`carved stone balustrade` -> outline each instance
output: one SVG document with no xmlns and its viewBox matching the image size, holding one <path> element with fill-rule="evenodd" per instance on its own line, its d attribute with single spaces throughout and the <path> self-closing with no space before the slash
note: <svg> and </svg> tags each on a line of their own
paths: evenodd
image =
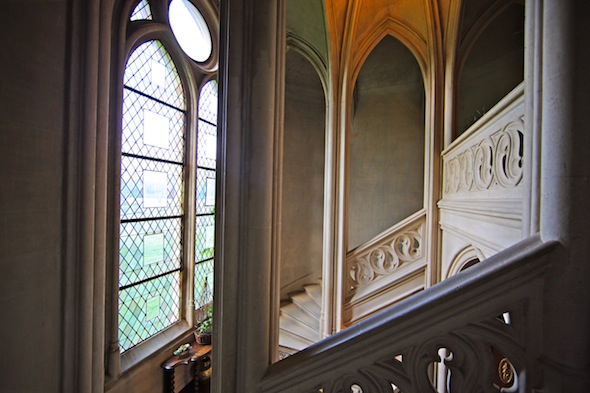
<svg viewBox="0 0 590 393">
<path fill-rule="evenodd" d="M 344 309 L 345 323 L 349 324 L 370 314 L 375 311 L 405 298 L 412 294 L 422 290 L 424 286 L 426 264 L 424 238 L 424 231 L 426 216 L 424 211 L 420 211 L 401 222 L 367 243 L 348 253 L 346 260 L 346 270 L 348 274 Z"/>
<path fill-rule="evenodd" d="M 438 202 L 440 227 L 442 231 L 441 240 L 441 279 L 447 278 L 451 273 L 460 269 L 458 257 L 464 249 L 475 249 L 484 259 L 514 244 L 522 239 L 524 200 L 528 201 L 525 174 L 527 159 L 524 110 L 524 84 L 520 84 L 452 143 L 442 152 L 443 166 L 443 178 L 442 199 Z"/>
<path fill-rule="evenodd" d="M 263 379 L 263 392 L 383 393 L 387 392 L 420 393 L 435 392 L 433 372 L 435 368 L 446 377 L 445 383 L 453 393 L 499 392 L 498 386 L 507 391 L 529 391 L 540 384 L 539 359 L 542 332 L 537 318 L 542 302 L 546 274 L 557 243 L 543 243 L 539 237 L 532 237 L 394 306 L 271 366 L 268 373 Z"/>
<path fill-rule="evenodd" d="M 524 154 L 524 104 L 523 85 L 520 85 L 462 135 L 443 153 L 444 170 L 443 179 L 444 183 L 443 194 L 445 198 L 459 193 L 473 193 L 495 189 L 510 189 L 519 185 L 523 176 Z"/>
</svg>

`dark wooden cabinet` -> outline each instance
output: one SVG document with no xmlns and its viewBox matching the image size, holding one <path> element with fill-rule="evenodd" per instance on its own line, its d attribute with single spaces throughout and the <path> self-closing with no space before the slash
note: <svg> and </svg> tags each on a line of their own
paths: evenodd
<svg viewBox="0 0 590 393">
<path fill-rule="evenodd" d="M 181 365 L 188 365 L 195 362 L 194 369 L 193 378 L 195 393 L 199 393 L 201 389 L 201 382 L 199 376 L 204 370 L 206 367 L 210 367 L 210 363 L 211 345 L 200 345 L 192 342 L 192 347 L 187 355 L 183 356 L 174 355 L 163 363 L 162 362 L 162 367 L 164 370 L 164 393 L 174 393 L 175 384 L 174 377 L 174 372 L 175 368 Z"/>
</svg>

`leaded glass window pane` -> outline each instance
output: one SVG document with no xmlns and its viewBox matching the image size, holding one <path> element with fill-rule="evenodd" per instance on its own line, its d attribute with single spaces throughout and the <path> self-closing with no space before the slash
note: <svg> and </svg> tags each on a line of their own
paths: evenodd
<svg viewBox="0 0 590 393">
<path fill-rule="evenodd" d="M 125 351 L 156 334 L 179 320 L 180 316 L 180 272 L 175 272 L 139 284 L 121 289 L 119 293 L 119 343 L 121 350 Z"/>
<path fill-rule="evenodd" d="M 214 263 L 213 259 L 211 259 L 194 265 L 195 267 L 194 276 L 200 278 L 194 289 L 194 296 L 195 310 L 211 303 L 213 299 L 213 279 Z"/>
<path fill-rule="evenodd" d="M 203 120 L 215 125 L 217 124 L 218 93 L 218 86 L 217 81 L 213 80 L 205 84 L 202 89 L 200 96 L 199 103 L 199 117 Z"/>
<path fill-rule="evenodd" d="M 215 191 L 216 172 L 213 170 L 203 168 L 197 171 L 196 198 L 196 211 L 197 215 L 206 214 L 213 214 L 215 207 Z"/>
<path fill-rule="evenodd" d="M 120 214 L 122 220 L 178 216 L 182 214 L 183 175 L 183 166 L 169 163 L 127 156 L 122 156 L 121 161 L 121 192 L 120 196 L 121 210 Z"/>
<path fill-rule="evenodd" d="M 153 40 L 140 45 L 130 54 L 127 64 L 124 77 L 124 84 L 127 88 L 158 100 L 174 108 L 181 110 L 185 110 L 185 101 L 181 81 L 175 66 L 170 56 L 161 42 L 157 40 Z"/>
<path fill-rule="evenodd" d="M 217 81 L 210 81 L 202 88 L 199 103 L 199 114 L 197 148 L 196 210 L 195 241 L 195 291 L 194 296 L 196 310 L 213 301 L 213 273 L 215 226 L 215 213 L 216 175 L 215 177 L 217 142 Z"/>
<path fill-rule="evenodd" d="M 197 162 L 197 166 L 213 169 L 215 169 L 216 161 L 217 133 L 217 127 L 207 122 L 200 119 L 198 126 L 199 127 L 197 151 L 198 155 Z"/>
<path fill-rule="evenodd" d="M 120 286 L 126 286 L 180 268 L 182 243 L 181 238 L 181 219 L 161 219 L 135 222 L 125 222 L 121 224 L 120 235 Z"/>
<path fill-rule="evenodd" d="M 133 11 L 132 11 L 130 19 L 131 21 L 140 20 L 150 20 L 152 19 L 151 8 L 150 8 L 148 0 L 141 0 L 137 5 Z"/>
<path fill-rule="evenodd" d="M 181 275 L 183 252 L 184 188 L 186 115 L 184 109 L 185 101 L 179 76 L 169 55 L 159 41 L 149 41 L 140 45 L 131 54 L 125 67 L 121 143 L 119 255 L 119 343 L 123 352 L 144 341 L 180 320 Z"/>
<path fill-rule="evenodd" d="M 203 261 L 212 258 L 214 254 L 214 243 L 215 225 L 214 214 L 207 214 L 209 215 L 197 216 L 196 223 L 196 253 L 195 257 L 196 261 Z"/>
<path fill-rule="evenodd" d="M 167 106 L 149 97 L 134 92 L 128 89 L 124 89 L 123 106 L 122 150 L 130 154 L 182 163 L 184 159 L 184 112 Z"/>
</svg>

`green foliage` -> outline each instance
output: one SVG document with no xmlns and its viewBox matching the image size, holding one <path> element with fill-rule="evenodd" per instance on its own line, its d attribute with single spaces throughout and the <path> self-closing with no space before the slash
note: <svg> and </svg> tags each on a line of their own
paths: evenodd
<svg viewBox="0 0 590 393">
<path fill-rule="evenodd" d="M 205 318 L 200 321 L 197 327 L 197 332 L 200 334 L 207 334 L 212 332 L 213 318 L 213 307 L 209 306 L 207 309 Z"/>
</svg>

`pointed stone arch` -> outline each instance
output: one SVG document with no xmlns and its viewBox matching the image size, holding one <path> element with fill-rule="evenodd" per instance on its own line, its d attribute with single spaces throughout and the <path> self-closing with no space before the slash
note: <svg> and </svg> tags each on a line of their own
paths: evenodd
<svg viewBox="0 0 590 393">
<path fill-rule="evenodd" d="M 449 278 L 455 275 L 461 271 L 471 266 L 476 263 L 478 263 L 485 259 L 483 252 L 479 249 L 472 245 L 469 245 L 457 253 L 451 263 L 447 273 L 445 279 Z"/>
<path fill-rule="evenodd" d="M 411 27 L 401 21 L 391 18 L 386 18 L 380 23 L 365 37 L 361 39 L 359 44 L 354 47 L 355 53 L 351 58 L 353 59 L 350 76 L 351 82 L 353 85 L 366 59 L 376 46 L 388 35 L 394 37 L 407 47 L 414 56 L 420 67 L 425 85 L 428 78 L 427 66 L 428 50 L 427 40 Z"/>
</svg>

